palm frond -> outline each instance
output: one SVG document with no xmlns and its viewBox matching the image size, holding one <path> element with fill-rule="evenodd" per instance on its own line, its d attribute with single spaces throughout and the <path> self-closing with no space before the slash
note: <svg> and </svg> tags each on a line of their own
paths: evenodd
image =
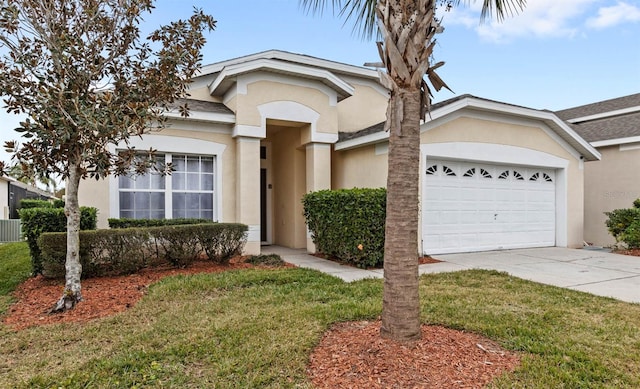
<svg viewBox="0 0 640 389">
<path fill-rule="evenodd" d="M 375 20 L 376 16 L 375 11 L 377 0 L 300 0 L 300 4 L 306 13 L 314 13 L 322 15 L 323 11 L 329 8 L 340 17 L 344 19 L 345 26 L 349 22 L 353 22 L 353 28 L 352 33 L 359 35 L 364 39 L 371 39 L 377 36 L 377 25 Z"/>
<path fill-rule="evenodd" d="M 518 13 L 524 9 L 527 3 L 527 0 L 483 0 L 481 15 L 481 22 L 485 22 L 495 17 L 495 19 L 501 22 L 508 16 L 512 16 Z M 462 1 L 466 4 L 470 3 L 470 0 L 452 0 L 447 3 L 453 6 L 458 6 Z"/>
</svg>

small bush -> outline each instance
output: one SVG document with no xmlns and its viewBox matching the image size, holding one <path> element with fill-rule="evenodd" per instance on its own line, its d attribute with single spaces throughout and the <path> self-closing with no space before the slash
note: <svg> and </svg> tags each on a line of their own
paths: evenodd
<svg viewBox="0 0 640 389">
<path fill-rule="evenodd" d="M 386 209 L 386 189 L 356 189 L 346 190 L 325 190 L 306 194 L 303 198 L 304 212 L 305 219 L 317 249 L 320 253 L 335 257 L 345 262 L 362 268 L 382 266 L 384 255 L 384 240 Z"/>
<path fill-rule="evenodd" d="M 32 274 L 35 275 L 42 273 L 42 262 L 40 254 L 40 250 L 37 242 L 40 234 L 47 232 L 59 232 L 66 231 L 66 227 L 67 219 L 63 209 L 59 208 L 45 207 L 47 208 L 31 208 L 21 209 L 19 212 L 22 225 L 22 232 L 28 243 L 30 251 L 32 263 Z M 81 214 L 80 227 L 81 230 L 88 230 L 95 229 L 97 224 L 97 209 L 89 207 L 80 207 Z"/>
<path fill-rule="evenodd" d="M 184 225 L 199 224 L 216 223 L 212 220 L 208 219 L 192 219 L 188 218 L 166 219 L 144 219 L 114 218 L 109 218 L 108 223 L 110 228 L 124 228 L 147 227 L 154 227 L 176 225 Z"/>
<path fill-rule="evenodd" d="M 609 231 L 616 240 L 616 242 L 623 242 L 630 248 L 636 248 L 640 247 L 640 199 L 636 199 L 633 203 L 633 208 L 623 209 L 617 209 L 610 212 L 605 212 L 605 214 L 608 218 L 605 223 Z"/>
<path fill-rule="evenodd" d="M 65 204 L 64 200 L 59 199 L 55 199 L 53 202 L 53 207 L 56 208 L 64 208 Z"/>
<path fill-rule="evenodd" d="M 630 208 L 628 209 L 620 209 L 614 210 L 610 212 L 605 212 L 605 215 L 609 217 L 606 222 L 606 225 L 609 231 L 617 241 L 620 241 L 621 236 L 628 227 L 632 224 L 634 220 L 640 218 L 640 209 L 636 208 Z"/>
<path fill-rule="evenodd" d="M 82 278 L 96 277 L 108 275 L 122 275 L 134 273 L 145 267 L 159 263 L 169 262 L 175 266 L 186 266 L 203 254 L 208 255 L 211 259 L 225 264 L 231 256 L 241 252 L 246 240 L 247 225 L 237 224 L 208 224 L 193 225 L 116 229 L 88 231 L 80 231 L 80 261 L 83 267 Z M 41 251 L 43 275 L 49 278 L 62 278 L 65 274 L 66 244 L 66 233 L 42 233 L 37 242 Z M 216 239 L 202 240 L 212 236 L 220 236 Z"/>
<path fill-rule="evenodd" d="M 283 266 L 285 263 L 283 259 L 279 255 L 275 254 L 267 254 L 265 255 L 254 255 L 249 257 L 246 262 L 254 265 L 277 266 Z"/>
</svg>

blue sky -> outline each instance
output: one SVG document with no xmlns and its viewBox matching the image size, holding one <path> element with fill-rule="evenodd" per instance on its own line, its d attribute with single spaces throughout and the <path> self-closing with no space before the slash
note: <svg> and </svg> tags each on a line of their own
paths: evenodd
<svg viewBox="0 0 640 389">
<path fill-rule="evenodd" d="M 455 93 L 443 91 L 436 94 L 435 102 L 461 94 L 468 93 L 481 97 L 539 109 L 557 110 L 640 92 L 640 0 L 529 0 L 526 10 L 502 23 L 488 22 L 480 25 L 479 12 L 481 1 L 471 2 L 470 6 L 462 6 L 443 15 L 444 34 L 439 35 L 434 60 L 447 62 L 439 73 Z M 213 16 L 218 22 L 217 29 L 208 35 L 208 41 L 203 51 L 204 65 L 270 49 L 290 51 L 355 65 L 379 61 L 375 42 L 363 40 L 329 10 L 322 15 L 308 15 L 300 8 L 297 0 L 157 0 L 155 12 L 146 17 L 142 29 L 148 32 L 177 18 L 187 18 L 195 5 Z M 6 115 L 3 109 L 0 113 L 1 132 L 0 141 L 17 138 L 13 130 L 19 119 Z"/>
</svg>

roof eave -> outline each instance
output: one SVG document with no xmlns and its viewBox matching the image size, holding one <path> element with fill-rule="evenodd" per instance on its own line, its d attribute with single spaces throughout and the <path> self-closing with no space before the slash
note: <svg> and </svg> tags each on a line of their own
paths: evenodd
<svg viewBox="0 0 640 389">
<path fill-rule="evenodd" d="M 277 61 L 270 59 L 258 59 L 254 61 L 230 65 L 220 70 L 215 78 L 209 86 L 209 91 L 212 96 L 223 96 L 235 83 L 238 76 L 248 73 L 258 71 L 269 71 L 277 73 L 307 78 L 321 82 L 334 90 L 337 94 L 338 102 L 353 95 L 355 92 L 353 87 L 329 71 L 322 69 L 312 68 L 305 66 Z"/>
</svg>

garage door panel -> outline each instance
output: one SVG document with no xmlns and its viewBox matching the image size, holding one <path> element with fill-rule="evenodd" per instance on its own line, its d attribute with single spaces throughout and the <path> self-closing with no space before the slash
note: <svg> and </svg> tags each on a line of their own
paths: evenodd
<svg viewBox="0 0 640 389">
<path fill-rule="evenodd" d="M 429 160 L 428 166 L 437 166 L 427 173 L 423 189 L 423 244 L 425 253 L 432 254 L 523 247 L 536 247 L 553 246 L 555 242 L 555 175 L 552 170 L 536 168 L 517 167 L 449 161 L 441 162 Z M 457 174 L 447 176 L 447 172 Z"/>
</svg>

